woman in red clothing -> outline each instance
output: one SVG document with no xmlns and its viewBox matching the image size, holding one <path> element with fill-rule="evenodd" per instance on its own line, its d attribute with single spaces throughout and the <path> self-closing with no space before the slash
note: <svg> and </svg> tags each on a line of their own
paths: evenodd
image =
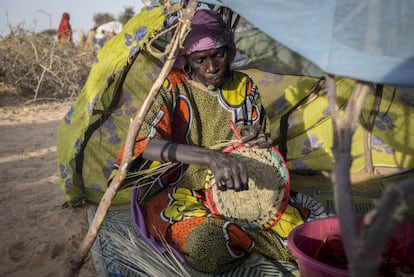
<svg viewBox="0 0 414 277">
<path fill-rule="evenodd" d="M 72 30 L 69 20 L 70 22 L 70 17 L 69 13 L 65 12 L 62 15 L 62 16 L 57 32 L 57 38 L 59 42 L 69 42 L 71 45 L 72 41 Z"/>
</svg>

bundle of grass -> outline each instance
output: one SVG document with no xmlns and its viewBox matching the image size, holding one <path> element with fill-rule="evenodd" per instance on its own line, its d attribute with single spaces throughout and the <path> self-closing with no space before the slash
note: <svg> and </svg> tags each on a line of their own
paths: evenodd
<svg viewBox="0 0 414 277">
<path fill-rule="evenodd" d="M 113 252 L 126 268 L 129 271 L 140 276 L 152 276 L 156 277 L 161 276 L 171 276 L 190 277 L 192 276 L 186 268 L 174 255 L 169 245 L 164 240 L 163 243 L 167 251 L 163 252 L 151 247 L 142 239 L 125 226 L 119 228 L 101 229 L 100 234 L 103 238 L 110 238 Z"/>
</svg>

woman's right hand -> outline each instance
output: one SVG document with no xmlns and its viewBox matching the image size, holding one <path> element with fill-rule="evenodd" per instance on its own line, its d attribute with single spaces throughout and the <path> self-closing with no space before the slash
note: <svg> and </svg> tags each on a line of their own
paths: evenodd
<svg viewBox="0 0 414 277">
<path fill-rule="evenodd" d="M 221 151 L 200 147 L 174 143 L 160 138 L 151 138 L 142 154 L 144 159 L 151 160 L 177 162 L 187 164 L 197 164 L 211 169 L 217 182 L 219 189 L 224 190 L 229 189 L 233 189 L 237 191 L 248 189 L 248 177 L 246 165 L 235 157 L 229 154 L 222 153 Z"/>
<path fill-rule="evenodd" d="M 220 190 L 234 189 L 235 191 L 248 190 L 248 175 L 246 165 L 234 156 L 219 152 L 215 151 L 211 158 L 208 167 L 212 170 L 215 179 Z"/>
</svg>

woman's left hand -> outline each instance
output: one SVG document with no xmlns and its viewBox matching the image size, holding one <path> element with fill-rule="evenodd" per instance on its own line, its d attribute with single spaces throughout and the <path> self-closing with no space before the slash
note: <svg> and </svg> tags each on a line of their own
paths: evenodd
<svg viewBox="0 0 414 277">
<path fill-rule="evenodd" d="M 252 147 L 266 148 L 270 147 L 273 143 L 273 142 L 269 134 L 265 134 L 260 124 L 254 124 L 252 125 L 247 125 L 242 128 L 241 133 L 241 137 L 239 141 L 239 142 Z"/>
</svg>

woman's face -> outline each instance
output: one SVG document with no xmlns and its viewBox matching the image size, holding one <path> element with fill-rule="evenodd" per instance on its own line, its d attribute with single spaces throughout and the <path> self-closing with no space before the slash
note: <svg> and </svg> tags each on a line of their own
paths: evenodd
<svg viewBox="0 0 414 277">
<path fill-rule="evenodd" d="M 187 64 L 191 66 L 191 72 L 190 74 L 192 79 L 201 83 L 207 86 L 210 85 L 214 85 L 216 88 L 221 86 L 225 81 L 228 75 L 228 60 L 227 47 L 221 47 L 221 48 L 199 51 L 192 53 L 186 57 Z"/>
</svg>

